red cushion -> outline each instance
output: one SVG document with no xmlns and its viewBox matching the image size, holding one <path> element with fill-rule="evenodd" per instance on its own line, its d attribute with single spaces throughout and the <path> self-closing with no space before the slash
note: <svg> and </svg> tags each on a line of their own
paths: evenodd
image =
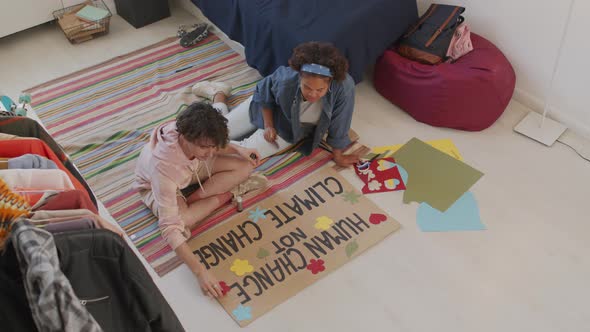
<svg viewBox="0 0 590 332">
<path fill-rule="evenodd" d="M 493 124 L 505 110 L 512 96 L 515 85 L 515 74 L 511 65 L 501 51 L 485 38 L 472 33 L 471 37 L 474 49 L 452 64 L 443 63 L 435 66 L 418 63 L 403 57 L 391 50 L 387 50 L 378 60 L 375 67 L 374 82 L 376 90 L 386 98 L 412 116 L 418 121 L 435 126 L 474 131 L 482 130 Z"/>
</svg>

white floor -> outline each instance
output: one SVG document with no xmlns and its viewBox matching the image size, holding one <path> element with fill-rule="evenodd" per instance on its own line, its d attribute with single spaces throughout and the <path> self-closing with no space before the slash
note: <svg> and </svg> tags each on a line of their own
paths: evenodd
<svg viewBox="0 0 590 332">
<path fill-rule="evenodd" d="M 360 133 L 362 142 L 369 146 L 402 143 L 413 137 L 424 139 L 452 138 L 468 163 L 484 172 L 484 176 L 473 188 L 487 232 L 422 233 L 416 226 L 416 204 L 401 204 L 402 193 L 372 195 L 374 201 L 402 224 L 402 229 L 356 259 L 279 306 L 250 325 L 245 331 L 447 331 L 451 332 L 520 331 L 590 331 L 590 222 L 588 202 L 590 195 L 590 163 L 581 159 L 570 149 L 558 143 L 549 148 L 513 132 L 512 128 L 528 111 L 517 102 L 512 102 L 498 122 L 486 131 L 473 133 L 436 128 L 418 123 L 380 96 L 368 80 L 358 85 L 353 127 Z M 78 45 L 70 45 L 55 25 L 46 25 L 0 39 L 0 91 L 16 98 L 21 90 L 175 35 L 177 26 L 195 22 L 194 16 L 180 10 L 173 10 L 173 17 L 136 31 L 118 16 L 113 17 L 110 35 Z M 188 331 L 236 331 L 241 330 L 216 302 L 210 301 L 201 295 L 194 279 L 187 269 L 181 267 L 162 278 L 154 276 L 156 282 Z M 343 174 L 355 184 L 361 186 L 350 169 Z"/>
</svg>

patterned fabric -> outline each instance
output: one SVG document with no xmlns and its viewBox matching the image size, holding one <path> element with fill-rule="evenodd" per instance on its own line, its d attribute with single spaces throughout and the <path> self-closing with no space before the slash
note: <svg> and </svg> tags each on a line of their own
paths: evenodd
<svg viewBox="0 0 590 332">
<path fill-rule="evenodd" d="M 75 295 L 69 281 L 60 270 L 56 247 L 52 235 L 46 231 L 33 226 L 25 219 L 20 219 L 12 226 L 11 240 L 13 244 L 22 274 L 28 302 L 38 331 L 56 332 L 61 331 L 84 332 L 103 331 L 100 327 Z"/>
<path fill-rule="evenodd" d="M 163 275 L 180 264 L 175 254 L 160 236 L 157 220 L 142 202 L 137 191 L 132 188 L 136 159 L 153 129 L 160 124 L 175 118 L 177 112 L 187 104 L 198 99 L 189 92 L 191 86 L 202 80 L 212 80 L 230 83 L 233 88 L 228 104 L 233 108 L 251 95 L 256 83 L 260 78 L 256 70 L 249 67 L 241 57 L 215 35 L 211 35 L 194 47 L 187 49 L 180 47 L 176 38 L 170 38 L 159 43 L 81 71 L 29 89 L 35 110 L 49 131 L 71 157 L 97 196 L 122 227 L 142 254 L 159 275 Z M 296 152 L 269 159 L 261 168 L 269 178 L 271 187 L 259 197 L 244 196 L 244 205 L 248 206 L 287 186 L 330 160 L 331 155 L 325 151 L 318 150 L 306 158 Z M 193 237 L 235 213 L 235 208 L 228 205 L 201 223 L 192 233 Z"/>
<path fill-rule="evenodd" d="M 10 111 L 6 111 L 2 110 L 0 112 L 0 116 L 12 117 L 17 116 L 16 114 Z"/>
</svg>

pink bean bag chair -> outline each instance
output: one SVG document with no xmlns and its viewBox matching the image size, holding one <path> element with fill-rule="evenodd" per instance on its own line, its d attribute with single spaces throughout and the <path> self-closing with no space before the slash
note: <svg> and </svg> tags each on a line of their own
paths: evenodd
<svg viewBox="0 0 590 332">
<path fill-rule="evenodd" d="M 485 38 L 472 33 L 471 37 L 474 50 L 452 63 L 444 63 L 432 66 L 419 63 L 403 57 L 392 50 L 387 50 L 378 60 L 375 67 L 374 84 L 377 91 L 390 101 L 405 111 L 418 121 L 435 126 L 452 128 L 471 131 L 479 131 L 491 126 L 505 110 L 512 96 L 515 85 L 515 73 L 510 63 L 499 49 Z"/>
</svg>

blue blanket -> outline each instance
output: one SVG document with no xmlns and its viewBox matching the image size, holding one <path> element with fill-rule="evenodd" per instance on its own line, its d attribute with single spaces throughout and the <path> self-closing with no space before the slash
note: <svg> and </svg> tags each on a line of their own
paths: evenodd
<svg viewBox="0 0 590 332">
<path fill-rule="evenodd" d="M 257 69 L 265 76 L 270 74 L 281 65 L 286 65 L 294 47 L 303 42 L 310 41 L 325 41 L 330 42 L 340 49 L 349 60 L 350 66 L 349 72 L 356 82 L 360 82 L 368 65 L 373 64 L 386 48 L 399 38 L 411 24 L 417 20 L 417 7 L 416 0 L 213 0 L 191 0 L 204 14 L 211 21 L 232 39 L 242 44 L 245 48 L 246 59 L 249 65 Z"/>
</svg>

